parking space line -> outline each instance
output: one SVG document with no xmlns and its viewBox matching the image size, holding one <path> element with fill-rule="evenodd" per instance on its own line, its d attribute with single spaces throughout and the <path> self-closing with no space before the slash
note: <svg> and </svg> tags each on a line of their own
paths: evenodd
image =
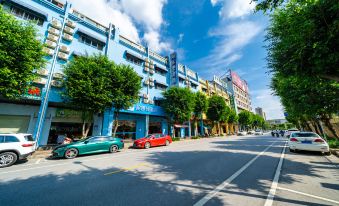
<svg viewBox="0 0 339 206">
<path fill-rule="evenodd" d="M 276 139 L 271 145 L 267 147 L 261 152 L 253 158 L 243 166 L 231 176 L 224 181 L 224 182 L 219 185 L 213 190 L 211 191 L 201 199 L 193 205 L 196 206 L 202 206 L 215 196 L 228 185 L 241 174 L 252 164 L 254 163 L 256 159 L 257 159 L 262 155 L 269 149 L 278 141 Z"/>
<path fill-rule="evenodd" d="M 323 200 L 325 201 L 334 203 L 339 205 L 339 201 L 332 200 L 327 198 L 325 198 L 318 196 L 313 195 L 301 192 L 294 190 L 289 189 L 281 187 L 277 187 L 277 189 L 287 191 L 298 194 L 310 197 L 317 199 Z"/>
<path fill-rule="evenodd" d="M 279 161 L 274 177 L 271 187 L 264 206 L 272 206 L 274 197 L 275 195 L 279 180 L 280 175 L 283 162 L 285 154 L 286 147 L 287 143 L 287 141 L 286 141 L 281 154 Z"/>
<path fill-rule="evenodd" d="M 140 163 L 138 164 L 137 164 L 127 168 L 125 168 L 111 172 L 103 174 L 105 175 L 105 176 L 114 174 L 127 171 L 133 170 L 147 165 L 147 163 Z"/>
</svg>

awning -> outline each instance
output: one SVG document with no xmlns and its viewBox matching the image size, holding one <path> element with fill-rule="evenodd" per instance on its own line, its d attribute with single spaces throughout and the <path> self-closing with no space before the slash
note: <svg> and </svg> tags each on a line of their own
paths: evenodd
<svg viewBox="0 0 339 206">
<path fill-rule="evenodd" d="M 24 7 L 30 10 L 43 16 L 46 18 L 47 21 L 48 17 L 48 13 L 45 12 L 35 7 L 24 2 L 20 0 L 12 0 L 13 3 L 14 1 L 14 3 Z"/>
<path fill-rule="evenodd" d="M 133 56 L 141 60 L 142 61 L 144 61 L 144 59 L 142 55 L 138 54 L 135 53 L 128 50 L 126 50 L 126 54 L 128 54 Z"/>
<path fill-rule="evenodd" d="M 168 87 L 168 84 L 155 80 L 155 83 L 158 84 Z"/>
<path fill-rule="evenodd" d="M 184 125 L 174 124 L 174 127 L 179 128 L 188 128 L 188 125 Z"/>
<path fill-rule="evenodd" d="M 104 37 L 105 36 L 101 36 L 101 35 L 91 31 L 85 29 L 79 28 L 77 31 L 87 35 L 95 39 L 104 43 L 106 43 L 106 36 Z"/>
<path fill-rule="evenodd" d="M 158 64 L 155 64 L 155 67 L 167 72 L 168 72 L 168 69 Z"/>
</svg>

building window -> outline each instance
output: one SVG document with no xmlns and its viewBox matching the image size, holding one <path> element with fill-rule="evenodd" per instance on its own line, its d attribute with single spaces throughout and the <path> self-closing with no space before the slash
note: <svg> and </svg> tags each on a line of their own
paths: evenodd
<svg viewBox="0 0 339 206">
<path fill-rule="evenodd" d="M 14 15 L 25 20 L 27 20 L 35 22 L 37 25 L 42 26 L 44 22 L 44 20 L 43 18 L 36 15 L 23 9 L 13 6 L 11 6 L 11 8 L 10 12 Z"/>
<path fill-rule="evenodd" d="M 159 67 L 155 67 L 155 73 L 165 76 L 166 76 L 166 74 L 167 72 L 163 70 L 158 68 Z"/>
<path fill-rule="evenodd" d="M 133 63 L 134 64 L 141 66 L 143 61 L 140 59 L 128 53 L 126 53 L 126 60 Z"/>
<path fill-rule="evenodd" d="M 156 83 L 155 86 L 155 88 L 160 90 L 165 91 L 167 88 L 167 86 L 160 84 Z"/>
<path fill-rule="evenodd" d="M 78 33 L 79 35 L 79 42 L 86 44 L 93 47 L 97 48 L 97 49 L 102 51 L 104 46 L 105 46 L 105 44 L 97 40 L 96 39 L 89 36 L 80 32 Z"/>
</svg>

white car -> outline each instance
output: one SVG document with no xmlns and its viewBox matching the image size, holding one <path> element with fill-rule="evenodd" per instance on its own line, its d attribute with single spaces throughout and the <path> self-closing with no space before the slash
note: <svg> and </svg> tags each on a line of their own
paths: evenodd
<svg viewBox="0 0 339 206">
<path fill-rule="evenodd" d="M 247 132 L 245 131 L 239 131 L 238 134 L 238 136 L 243 136 L 247 135 Z"/>
<path fill-rule="evenodd" d="M 256 132 L 254 130 L 250 130 L 249 132 L 248 130 L 248 134 L 254 134 Z"/>
<path fill-rule="evenodd" d="M 0 168 L 5 167 L 11 166 L 12 165 L 18 160 L 24 159 L 28 157 L 30 155 L 34 153 L 35 149 L 35 142 L 31 134 L 26 134 L 20 133 L 18 134 L 0 134 Z"/>
<path fill-rule="evenodd" d="M 263 131 L 261 130 L 255 130 L 254 135 L 263 135 Z"/>
<path fill-rule="evenodd" d="M 290 129 L 286 131 L 284 137 L 285 135 L 288 139 L 292 133 L 295 132 L 299 132 L 299 130 L 297 129 Z"/>
<path fill-rule="evenodd" d="M 293 132 L 290 137 L 288 143 L 290 152 L 294 152 L 298 150 L 312 151 L 316 151 L 324 153 L 327 155 L 331 155 L 330 154 L 329 146 L 325 140 L 321 138 L 318 134 L 311 132 Z"/>
</svg>

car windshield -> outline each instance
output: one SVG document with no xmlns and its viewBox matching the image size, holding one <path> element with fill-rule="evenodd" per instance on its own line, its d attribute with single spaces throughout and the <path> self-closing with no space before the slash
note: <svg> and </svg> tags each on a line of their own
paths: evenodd
<svg viewBox="0 0 339 206">
<path fill-rule="evenodd" d="M 292 133 L 292 137 L 311 137 L 315 138 L 319 137 L 317 134 L 313 133 Z"/>
<path fill-rule="evenodd" d="M 155 136 L 152 134 L 147 135 L 145 138 L 150 138 Z"/>
</svg>

